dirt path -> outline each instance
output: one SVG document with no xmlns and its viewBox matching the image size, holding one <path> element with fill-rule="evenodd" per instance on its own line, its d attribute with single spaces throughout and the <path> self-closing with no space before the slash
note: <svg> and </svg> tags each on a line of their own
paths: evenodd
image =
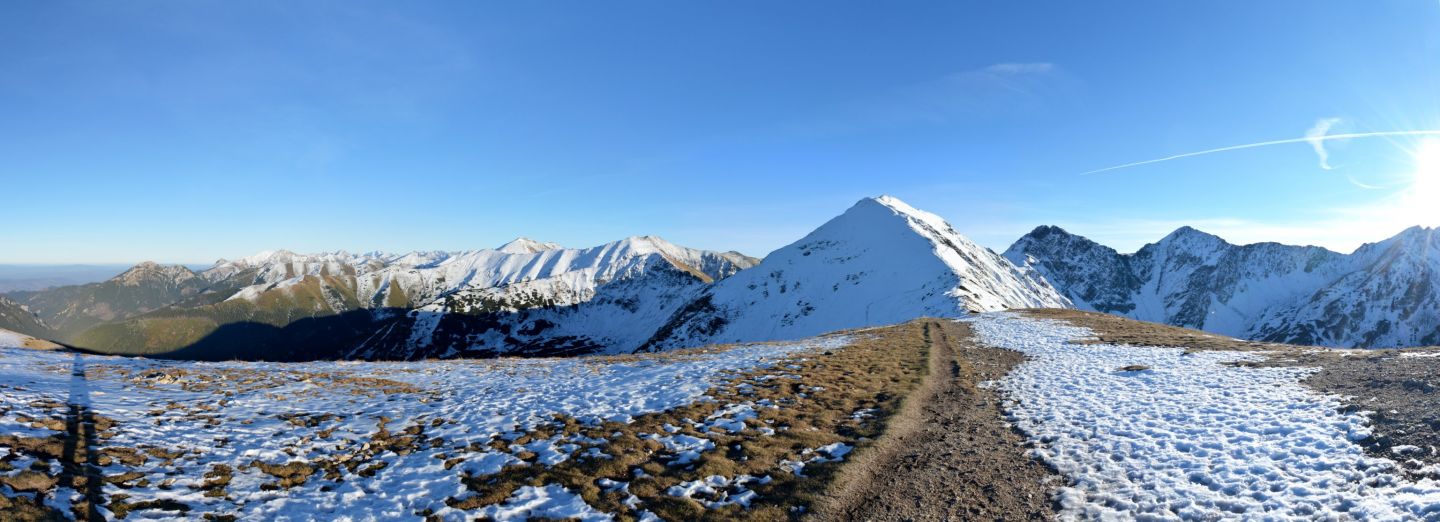
<svg viewBox="0 0 1440 522">
<path fill-rule="evenodd" d="M 1054 510 L 1047 486 L 1054 477 L 1044 465 L 1025 456 L 1024 439 L 1004 422 L 999 393 L 976 384 L 1002 377 L 1025 358 L 1017 352 L 980 346 L 972 342 L 968 325 L 951 321 L 929 321 L 925 326 L 929 349 L 930 372 L 924 385 L 911 396 L 876 446 L 842 469 L 829 502 L 817 508 L 815 520 L 1039 520 L 1052 518 Z"/>
</svg>

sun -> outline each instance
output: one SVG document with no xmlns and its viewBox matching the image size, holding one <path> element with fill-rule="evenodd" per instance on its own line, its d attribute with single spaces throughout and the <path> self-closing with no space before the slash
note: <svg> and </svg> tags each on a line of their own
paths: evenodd
<svg viewBox="0 0 1440 522">
<path fill-rule="evenodd" d="M 1440 139 L 1427 139 L 1420 142 L 1413 155 L 1414 169 L 1410 185 L 1404 192 L 1403 203 L 1405 210 L 1412 218 L 1415 224 L 1430 226 L 1440 224 Z"/>
</svg>

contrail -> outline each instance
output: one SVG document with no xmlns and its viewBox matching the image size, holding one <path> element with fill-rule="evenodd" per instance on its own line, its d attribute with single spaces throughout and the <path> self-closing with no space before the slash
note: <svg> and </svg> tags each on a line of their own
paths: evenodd
<svg viewBox="0 0 1440 522">
<path fill-rule="evenodd" d="M 1338 134 L 1277 140 L 1230 146 L 1194 152 L 1180 154 L 1154 159 L 1119 165 L 1085 172 L 1080 175 L 1088 175 L 1191 157 L 1223 152 L 1287 144 L 1306 143 L 1344 139 L 1410 136 L 1440 136 L 1440 130 L 1415 130 L 1411 131 L 1390 131 Z"/>
</svg>

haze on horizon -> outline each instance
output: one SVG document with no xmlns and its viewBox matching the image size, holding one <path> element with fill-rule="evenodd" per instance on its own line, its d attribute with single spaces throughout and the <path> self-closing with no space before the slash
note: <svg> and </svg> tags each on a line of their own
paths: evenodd
<svg viewBox="0 0 1440 522">
<path fill-rule="evenodd" d="M 0 229 L 0 264 L 179 262 L 199 264 L 281 248 L 297 251 L 460 250 L 494 247 L 519 235 L 581 247 L 649 233 L 690 247 L 764 254 L 797 238 L 865 196 L 891 194 L 949 219 L 963 234 L 997 251 L 1037 225 L 1057 225 L 1128 252 L 1185 224 L 1239 243 L 1263 241 L 1321 245 L 1344 253 L 1413 225 L 1440 226 L 1440 142 L 1421 134 L 1339 139 L 1332 136 L 1440 130 L 1440 5 L 1419 2 L 1323 4 L 1296 1 L 1224 6 L 1134 2 L 1083 5 L 1053 2 L 1040 17 L 1032 5 L 938 2 L 892 6 L 880 14 L 864 3 L 531 4 L 306 2 L 92 4 L 61 2 L 0 5 L 0 185 L 7 225 Z M 1086 172 L 1174 156 L 1179 158 L 1090 174 Z"/>
</svg>

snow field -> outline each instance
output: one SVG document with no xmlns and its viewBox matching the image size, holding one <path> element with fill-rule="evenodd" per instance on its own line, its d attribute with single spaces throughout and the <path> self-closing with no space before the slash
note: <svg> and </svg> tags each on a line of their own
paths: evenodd
<svg viewBox="0 0 1440 522">
<path fill-rule="evenodd" d="M 1215 520 L 1220 519 L 1301 520 L 1440 520 L 1440 483 L 1431 480 L 1408 482 L 1396 475 L 1394 461 L 1369 457 L 1355 442 L 1371 435 L 1363 415 L 1340 413 L 1340 398 L 1316 393 L 1298 381 L 1313 370 L 1294 368 L 1251 368 L 1228 366 L 1224 363 L 1259 359 L 1258 355 L 1233 352 L 1186 352 L 1182 349 L 1119 345 L 1073 345 L 1072 340 L 1093 338 L 1092 332 L 1060 322 L 1025 318 L 1011 313 L 990 313 L 969 319 L 981 343 L 1023 352 L 1031 358 L 997 384 L 1008 397 L 1006 408 L 1013 422 L 1036 443 L 1033 454 L 1054 467 L 1072 483 L 1058 492 L 1064 519 Z M 1122 372 L 1117 368 L 1144 364 L 1149 370 Z"/>
</svg>

